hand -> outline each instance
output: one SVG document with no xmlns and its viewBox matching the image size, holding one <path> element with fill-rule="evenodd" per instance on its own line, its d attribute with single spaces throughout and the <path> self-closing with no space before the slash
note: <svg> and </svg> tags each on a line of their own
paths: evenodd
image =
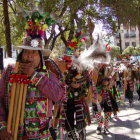
<svg viewBox="0 0 140 140">
<path fill-rule="evenodd" d="M 72 81 L 71 86 L 74 88 L 79 88 L 80 86 L 80 84 L 73 82 Z"/>
<path fill-rule="evenodd" d="M 31 63 L 20 63 L 19 67 L 19 71 L 24 74 L 28 75 L 29 77 L 33 75 L 31 74 L 33 74 L 35 70 L 34 69 L 34 65 Z"/>
<path fill-rule="evenodd" d="M 1 131 L 0 129 L 0 140 L 12 140 L 12 136 L 8 133 L 6 129 L 2 129 Z"/>
</svg>

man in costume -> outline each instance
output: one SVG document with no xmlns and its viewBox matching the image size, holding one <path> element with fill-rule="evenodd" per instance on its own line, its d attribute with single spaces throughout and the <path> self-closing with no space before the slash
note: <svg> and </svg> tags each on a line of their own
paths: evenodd
<svg viewBox="0 0 140 140">
<path fill-rule="evenodd" d="M 52 111 L 53 103 L 62 102 L 64 95 L 64 91 L 60 85 L 58 80 L 54 74 L 47 70 L 44 62 L 42 53 L 44 53 L 48 56 L 50 53 L 50 49 L 44 49 L 44 45 L 43 34 L 44 30 L 42 26 L 42 19 L 44 24 L 43 23 L 44 27 L 46 24 L 43 17 L 38 12 L 34 12 L 32 17 L 27 17 L 27 25 L 28 25 L 26 38 L 24 39 L 23 46 L 18 46 L 18 48 L 22 49 L 21 53 L 18 55 L 17 59 L 20 63 L 18 69 L 18 73 L 23 74 L 28 76 L 29 80 L 25 105 L 24 116 L 24 120 L 22 125 L 19 125 L 18 135 L 18 139 L 34 139 L 39 140 L 43 139 L 48 140 L 56 140 L 56 135 L 54 130 L 52 126 Z M 2 78 L 0 82 L 0 139 L 2 140 L 6 139 L 10 139 L 11 134 L 7 132 L 6 128 L 7 124 L 8 112 L 9 105 L 12 85 L 14 80 L 12 76 L 16 76 L 16 73 L 13 73 L 15 66 L 9 66 L 3 73 Z M 38 25 L 37 27 L 36 22 Z"/>
<path fill-rule="evenodd" d="M 113 70 L 110 77 L 110 85 L 111 89 L 110 90 L 112 94 L 113 98 L 116 102 L 113 102 L 113 107 L 114 107 L 113 111 L 114 117 L 117 121 L 118 120 L 117 113 L 118 111 L 119 113 L 119 106 L 117 104 L 117 99 L 119 101 L 121 105 L 123 105 L 121 96 L 117 86 L 116 79 L 117 81 L 117 75 L 118 71 L 117 73 L 118 69 L 117 67 L 113 67 Z"/>
<path fill-rule="evenodd" d="M 66 62 L 67 68 L 65 72 L 64 78 L 67 88 L 67 94 L 68 98 L 67 103 L 64 103 L 63 120 L 62 124 L 64 129 L 65 129 L 68 134 L 68 138 L 70 139 L 79 140 L 77 139 L 84 140 L 85 138 L 85 128 L 87 124 L 86 122 L 90 123 L 90 117 L 88 107 L 86 103 L 85 96 L 86 98 L 90 82 L 88 78 L 88 72 L 83 70 L 79 65 L 79 63 L 76 58 L 77 57 L 78 59 L 79 55 L 80 48 L 79 46 L 81 33 L 79 32 L 80 33 L 76 33 L 75 37 L 72 42 L 68 42 L 68 47 L 66 50 L 64 58 L 63 58 Z M 78 52 L 77 50 L 78 48 Z"/>
<path fill-rule="evenodd" d="M 113 111 L 112 102 L 112 98 L 109 85 L 110 85 L 110 81 L 109 77 L 111 73 L 110 70 L 111 70 L 109 66 L 110 60 L 110 55 L 106 52 L 105 48 L 98 38 L 96 42 L 87 50 L 80 55 L 79 60 L 81 62 L 80 64 L 84 66 L 86 68 L 91 72 L 92 81 L 93 91 L 92 95 L 93 109 L 95 116 L 97 120 L 98 125 L 97 132 L 99 134 L 101 134 L 102 125 L 104 124 L 104 133 L 107 134 L 109 133 L 108 128 L 109 121 L 111 116 L 111 112 Z M 104 113 L 104 117 L 103 118 L 102 113 Z M 95 73 L 95 69 L 96 71 L 98 73 Z M 98 74 L 98 76 L 96 75 L 94 74 Z"/>
<path fill-rule="evenodd" d="M 109 89 L 110 91 L 109 86 L 110 83 L 108 82 L 110 81 L 108 76 L 106 75 L 105 74 L 106 67 L 104 65 L 99 71 L 99 73 L 97 82 L 96 87 L 96 91 L 94 91 L 94 97 L 96 102 L 93 102 L 92 107 L 93 105 L 93 110 L 95 113 L 95 115 L 98 125 L 96 132 L 97 134 L 101 134 L 102 125 L 104 125 L 104 133 L 107 134 L 109 133 L 108 128 L 109 121 L 111 116 L 112 108 L 111 99 Z M 102 113 L 104 113 L 104 117 L 103 118 Z"/>
<path fill-rule="evenodd" d="M 126 80 L 127 82 L 126 81 L 127 85 L 125 97 L 126 98 L 129 100 L 129 104 L 131 108 L 132 107 L 133 99 L 134 85 L 134 73 L 132 71 L 132 65 L 131 64 L 129 65 L 130 64 L 127 65 L 128 69 Z"/>
<path fill-rule="evenodd" d="M 140 66 L 138 65 L 137 64 L 136 72 L 137 78 L 136 76 L 137 84 L 137 89 L 138 99 L 140 102 Z"/>
</svg>

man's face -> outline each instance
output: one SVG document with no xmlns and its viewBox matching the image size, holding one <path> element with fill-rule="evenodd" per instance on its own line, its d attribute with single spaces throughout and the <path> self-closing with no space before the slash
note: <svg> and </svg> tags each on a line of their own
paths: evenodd
<svg viewBox="0 0 140 140">
<path fill-rule="evenodd" d="M 23 63 L 32 63 L 34 67 L 35 68 L 39 66 L 41 58 L 40 59 L 39 51 L 37 50 L 28 50 L 24 49 L 23 51 L 22 58 Z"/>
<path fill-rule="evenodd" d="M 107 79 L 106 79 L 102 81 L 103 86 L 107 86 L 109 84 L 109 80 Z"/>
</svg>

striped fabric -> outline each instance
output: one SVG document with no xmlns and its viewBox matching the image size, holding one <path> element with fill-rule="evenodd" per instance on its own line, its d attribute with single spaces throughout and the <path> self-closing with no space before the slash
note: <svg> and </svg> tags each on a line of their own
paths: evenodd
<svg viewBox="0 0 140 140">
<path fill-rule="evenodd" d="M 130 91 L 134 91 L 134 85 L 132 80 L 128 80 L 127 83 L 128 84 L 129 82 L 130 90 Z"/>
<path fill-rule="evenodd" d="M 85 118 L 84 115 L 83 109 L 84 110 L 82 106 L 83 106 L 82 99 L 83 98 L 75 98 L 74 101 L 76 113 L 76 127 L 78 130 L 83 129 L 86 125 L 84 118 Z"/>
<path fill-rule="evenodd" d="M 107 101 L 108 105 L 111 107 L 112 107 L 111 100 L 108 92 L 110 91 L 106 91 L 102 90 L 102 97 L 103 101 Z"/>
</svg>

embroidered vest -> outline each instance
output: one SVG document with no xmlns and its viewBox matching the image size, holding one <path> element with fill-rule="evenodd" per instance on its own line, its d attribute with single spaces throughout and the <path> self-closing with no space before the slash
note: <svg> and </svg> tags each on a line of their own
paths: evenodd
<svg viewBox="0 0 140 140">
<path fill-rule="evenodd" d="M 44 97 L 42 97 L 40 92 L 31 82 L 28 86 L 27 91 L 26 101 L 25 105 L 24 120 L 24 124 L 19 126 L 18 137 L 23 137 L 25 139 L 44 139 L 50 137 L 51 137 L 51 135 L 48 128 L 50 128 L 52 124 L 49 118 L 47 118 L 48 104 L 48 98 Z M 10 82 L 8 85 L 9 94 L 11 91 L 12 84 Z M 9 96 L 10 98 L 10 93 Z"/>
</svg>

